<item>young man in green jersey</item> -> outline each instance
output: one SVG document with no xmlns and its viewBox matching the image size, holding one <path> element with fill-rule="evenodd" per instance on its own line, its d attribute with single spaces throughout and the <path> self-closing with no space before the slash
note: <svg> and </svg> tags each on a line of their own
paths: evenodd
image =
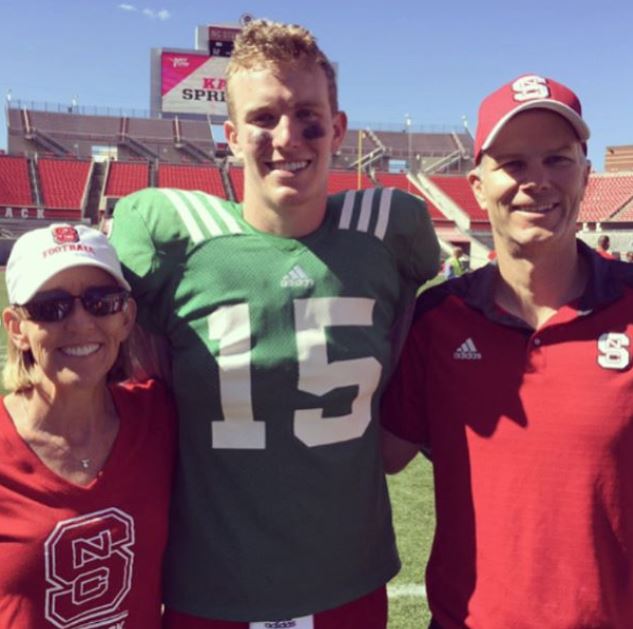
<svg viewBox="0 0 633 629">
<path fill-rule="evenodd" d="M 228 72 L 229 119 L 226 124 L 227 141 L 244 164 L 244 203 L 238 204 L 201 193 L 166 189 L 145 190 L 120 201 L 114 216 L 112 236 L 139 305 L 139 319 L 148 330 L 167 336 L 171 352 L 171 376 L 180 414 L 180 460 L 175 483 L 172 523 L 165 570 L 165 626 L 170 628 L 229 629 L 292 627 L 296 629 L 385 629 L 387 616 L 386 583 L 399 569 L 383 470 L 378 447 L 377 404 L 405 331 L 417 287 L 438 272 L 438 246 L 423 201 L 394 189 L 355 191 L 327 197 L 329 160 L 340 145 L 346 129 L 346 115 L 338 109 L 334 71 L 310 33 L 301 27 L 255 20 L 238 36 Z"/>
</svg>

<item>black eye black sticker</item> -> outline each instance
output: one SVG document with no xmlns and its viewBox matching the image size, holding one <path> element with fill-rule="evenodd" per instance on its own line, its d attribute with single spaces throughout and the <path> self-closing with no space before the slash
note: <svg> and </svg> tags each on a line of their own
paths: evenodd
<svg viewBox="0 0 633 629">
<path fill-rule="evenodd" d="M 253 144 L 257 147 L 261 147 L 269 144 L 272 140 L 272 134 L 268 131 L 260 129 L 259 130 L 251 131 L 249 134 L 249 143 Z"/>
<path fill-rule="evenodd" d="M 313 140 L 318 139 L 324 137 L 326 133 L 324 128 L 318 121 L 306 127 L 303 131 L 303 135 L 304 139 L 309 140 Z"/>
</svg>

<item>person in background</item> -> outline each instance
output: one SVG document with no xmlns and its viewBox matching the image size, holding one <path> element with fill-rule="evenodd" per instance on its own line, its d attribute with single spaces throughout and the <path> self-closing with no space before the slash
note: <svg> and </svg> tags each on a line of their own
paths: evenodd
<svg viewBox="0 0 633 629">
<path fill-rule="evenodd" d="M 598 239 L 596 248 L 596 252 L 603 257 L 609 259 L 616 259 L 616 257 L 610 250 L 610 240 L 609 236 L 605 235 L 601 235 Z"/>
<path fill-rule="evenodd" d="M 589 133 L 577 96 L 560 82 L 536 75 L 524 75 L 492 92 L 481 104 L 475 141 L 476 168 L 467 176 L 479 205 L 489 213 L 498 262 L 436 287 L 421 296 L 398 368 L 383 399 L 384 453 L 387 471 L 399 470 L 422 448 L 431 455 L 434 471 L 437 525 L 425 581 L 435 629 L 523 629 L 599 627 L 623 629 L 633 626 L 633 420 L 632 405 L 633 273 L 630 266 L 600 256 L 575 237 L 578 213 L 591 169 L 586 154 Z"/>
<path fill-rule="evenodd" d="M 399 569 L 379 448 L 378 401 L 407 328 L 417 287 L 438 273 L 439 248 L 423 201 L 393 188 L 350 192 L 328 197 L 330 159 L 340 146 L 346 130 L 346 116 L 339 108 L 334 70 L 310 33 L 301 26 L 254 20 L 237 37 L 227 74 L 229 118 L 225 125 L 227 142 L 244 165 L 244 202 L 236 203 L 202 193 L 165 189 L 145 190 L 122 200 L 115 209 L 111 237 L 139 305 L 139 320 L 149 331 L 167 337 L 171 351 L 171 372 L 180 415 L 181 447 L 165 572 L 165 627 L 218 629 L 275 626 L 278 619 L 296 628 L 384 629 L 387 619 L 386 583 Z"/>
<path fill-rule="evenodd" d="M 451 255 L 445 260 L 443 268 L 443 274 L 446 279 L 449 279 L 463 275 L 467 268 L 464 259 L 465 254 L 462 248 L 458 246 L 453 248 Z"/>
<path fill-rule="evenodd" d="M 6 276 L 9 305 L 1 314 L 8 338 L 4 385 L 10 392 L 0 402 L 0 626 L 29 628 L 126 626 L 158 629 L 161 625 L 161 567 L 167 535 L 168 505 L 175 448 L 175 411 L 164 388 L 156 381 L 143 384 L 117 381 L 125 371 L 122 347 L 134 323 L 136 307 L 114 251 L 103 234 L 82 225 L 56 224 L 26 233 L 16 241 L 8 261 Z"/>
</svg>

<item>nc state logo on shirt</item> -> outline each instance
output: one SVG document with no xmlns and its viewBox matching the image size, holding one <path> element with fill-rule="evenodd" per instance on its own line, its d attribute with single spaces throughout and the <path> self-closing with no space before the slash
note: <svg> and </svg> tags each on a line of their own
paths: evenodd
<svg viewBox="0 0 633 629">
<path fill-rule="evenodd" d="M 79 242 L 80 239 L 77 230 L 73 227 L 69 225 L 65 225 L 63 226 L 57 226 L 52 228 L 52 234 L 53 238 L 57 244 L 63 244 L 68 243 Z"/>
<path fill-rule="evenodd" d="M 519 102 L 536 99 L 547 98 L 551 95 L 545 78 L 537 75 L 529 75 L 517 79 L 512 85 L 512 89 L 514 93 L 514 99 Z"/>
<path fill-rule="evenodd" d="M 630 362 L 630 352 L 629 354 L 630 339 L 626 334 L 614 332 L 602 333 L 598 340 L 598 349 L 599 353 L 597 361 L 600 366 L 606 369 L 623 369 L 629 366 Z"/>
</svg>

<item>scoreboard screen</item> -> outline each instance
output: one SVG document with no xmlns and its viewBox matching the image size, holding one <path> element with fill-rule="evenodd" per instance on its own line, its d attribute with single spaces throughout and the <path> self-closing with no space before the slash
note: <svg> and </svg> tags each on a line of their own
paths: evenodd
<svg viewBox="0 0 633 629">
<path fill-rule="evenodd" d="M 208 26 L 208 48 L 210 56 L 221 57 L 230 57 L 233 49 L 233 45 L 235 38 L 240 31 L 240 28 L 235 28 L 215 26 Z"/>
</svg>

